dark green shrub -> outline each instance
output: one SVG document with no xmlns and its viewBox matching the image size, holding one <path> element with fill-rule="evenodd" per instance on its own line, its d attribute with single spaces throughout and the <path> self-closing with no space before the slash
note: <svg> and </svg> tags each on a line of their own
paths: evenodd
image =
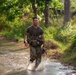
<svg viewBox="0 0 76 75">
<path fill-rule="evenodd" d="M 76 26 L 73 25 L 73 26 L 69 24 L 63 27 L 60 27 L 57 31 L 55 37 L 56 39 L 62 42 L 68 43 L 72 41 L 73 40 L 75 35 L 76 35 Z"/>
</svg>

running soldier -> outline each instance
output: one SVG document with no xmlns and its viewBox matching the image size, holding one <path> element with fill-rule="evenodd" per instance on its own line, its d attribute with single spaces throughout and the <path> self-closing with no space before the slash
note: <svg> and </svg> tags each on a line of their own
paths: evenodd
<svg viewBox="0 0 76 75">
<path fill-rule="evenodd" d="M 37 17 L 34 17 L 33 20 L 33 25 L 28 27 L 25 33 L 24 38 L 24 43 L 26 47 L 27 43 L 29 44 L 30 48 L 30 62 L 33 63 L 34 59 L 36 61 L 35 64 L 34 70 L 37 68 L 41 61 L 41 56 L 43 52 L 43 49 L 41 47 L 42 45 L 45 46 L 44 35 L 44 33 L 42 29 L 39 25 L 39 22 Z"/>
</svg>

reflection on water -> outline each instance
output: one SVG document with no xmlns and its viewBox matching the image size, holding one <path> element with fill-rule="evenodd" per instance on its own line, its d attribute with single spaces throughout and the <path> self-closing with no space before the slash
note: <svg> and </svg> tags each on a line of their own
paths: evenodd
<svg viewBox="0 0 76 75">
<path fill-rule="evenodd" d="M 51 60 L 47 59 L 49 60 L 43 59 L 41 65 L 40 63 L 40 67 L 36 70 L 38 71 L 30 71 L 26 70 L 26 68 L 28 64 L 29 54 L 28 53 L 24 51 L 19 51 L 21 52 L 14 52 L 12 53 L 10 52 L 6 54 L 0 54 L 0 75 L 76 75 L 76 71 L 74 71 L 72 66 L 63 66 L 60 62 L 53 60 Z M 44 69 L 41 69 L 42 68 Z"/>
<path fill-rule="evenodd" d="M 47 61 L 45 64 L 45 69 L 42 71 L 30 71 L 24 70 L 19 72 L 7 74 L 10 75 L 76 75 L 76 73 L 71 73 L 75 70 L 71 70 L 74 68 L 71 66 L 63 66 L 60 62 L 52 61 Z"/>
</svg>

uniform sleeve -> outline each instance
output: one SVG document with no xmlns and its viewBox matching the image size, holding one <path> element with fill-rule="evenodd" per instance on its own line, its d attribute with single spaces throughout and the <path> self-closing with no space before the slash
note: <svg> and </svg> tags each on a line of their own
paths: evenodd
<svg viewBox="0 0 76 75">
<path fill-rule="evenodd" d="M 26 30 L 27 33 L 29 33 L 29 26 Z"/>
<path fill-rule="evenodd" d="M 40 35 L 44 35 L 42 34 L 44 33 L 42 28 L 41 27 L 40 34 Z"/>
</svg>

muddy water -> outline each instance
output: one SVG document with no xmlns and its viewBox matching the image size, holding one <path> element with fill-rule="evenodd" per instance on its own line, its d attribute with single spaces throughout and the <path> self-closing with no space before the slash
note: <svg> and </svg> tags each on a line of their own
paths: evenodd
<svg viewBox="0 0 76 75">
<path fill-rule="evenodd" d="M 43 70 L 34 71 L 30 71 L 26 70 L 26 68 L 28 64 L 29 60 L 28 62 L 29 57 L 29 53 L 24 51 L 20 51 L 16 52 L 7 52 L 4 54 L 0 54 L 0 75 L 76 75 L 76 71 L 72 69 L 74 68 L 71 66 L 63 66 L 60 62 L 53 60 L 51 60 L 47 59 L 47 61 L 44 57 L 42 61 L 43 64 L 40 66 L 42 67 L 44 63 L 44 66 L 45 65 Z"/>
<path fill-rule="evenodd" d="M 24 48 L 26 47 L 23 46 L 22 48 L 22 43 L 20 43 L 20 44 L 16 46 L 17 45 L 13 42 L 11 42 L 2 37 L 0 37 L 0 75 L 76 75 L 76 71 L 75 69 L 74 71 L 72 66 L 62 66 L 64 65 L 59 62 L 54 60 L 49 60 L 48 58 L 48 60 L 45 58 L 43 58 L 41 68 L 43 68 L 43 70 L 34 71 L 30 71 L 26 70 L 29 60 L 29 48 L 28 50 Z"/>
<path fill-rule="evenodd" d="M 26 69 L 26 66 L 28 63 L 29 54 L 27 52 L 23 51 L 13 52 L 5 51 L 4 53 L 0 54 L 0 75 L 4 75 L 10 72 L 15 72 L 20 71 Z"/>
<path fill-rule="evenodd" d="M 10 75 L 76 75 L 76 73 L 71 73 L 75 70 L 71 70 L 74 68 L 71 66 L 63 66 L 60 62 L 52 61 L 48 62 L 50 63 L 46 63 L 45 69 L 42 71 L 27 71 L 25 70 L 18 72 L 7 74 Z"/>
</svg>

